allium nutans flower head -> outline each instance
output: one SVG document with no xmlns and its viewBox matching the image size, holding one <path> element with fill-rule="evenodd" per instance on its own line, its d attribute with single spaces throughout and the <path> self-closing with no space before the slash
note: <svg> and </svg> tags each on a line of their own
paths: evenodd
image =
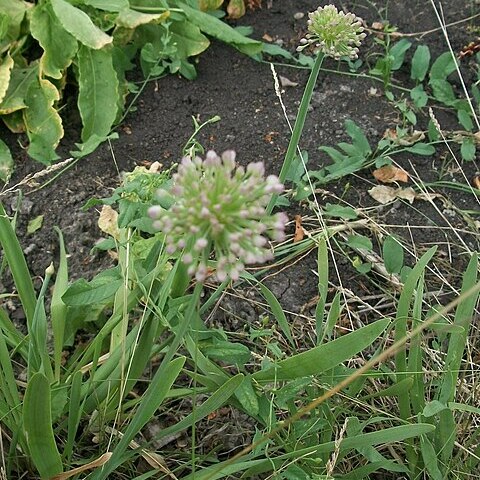
<svg viewBox="0 0 480 480">
<path fill-rule="evenodd" d="M 149 214 L 154 219 L 153 226 L 165 234 L 167 253 L 183 252 L 182 260 L 188 267 L 188 273 L 196 276 L 197 281 L 203 281 L 207 275 L 207 261 L 212 251 L 216 260 L 216 277 L 220 281 L 230 278 L 237 281 L 246 264 L 261 263 L 273 258 L 267 237 L 279 241 L 283 240 L 285 224 L 288 218 L 283 214 L 267 215 L 265 208 L 273 194 L 280 194 L 283 190 L 283 186 L 275 175 L 265 176 L 263 162 L 250 163 L 246 168 L 235 164 L 235 152 L 230 150 L 219 156 L 213 151 L 207 152 L 205 159 L 199 157 L 182 159 L 177 172 L 172 178 L 174 184 L 170 192 L 176 201 L 168 211 L 158 206 L 150 207 Z M 158 191 L 160 196 L 166 192 Z"/>
<path fill-rule="evenodd" d="M 360 18 L 351 13 L 339 12 L 334 5 L 326 5 L 309 14 L 308 27 L 308 32 L 305 38 L 301 39 L 301 44 L 296 51 L 301 51 L 309 45 L 314 45 L 315 49 L 322 52 L 326 55 L 338 59 L 345 56 L 355 60 L 358 56 L 358 48 L 366 35 L 362 26 L 362 22 Z"/>
</svg>

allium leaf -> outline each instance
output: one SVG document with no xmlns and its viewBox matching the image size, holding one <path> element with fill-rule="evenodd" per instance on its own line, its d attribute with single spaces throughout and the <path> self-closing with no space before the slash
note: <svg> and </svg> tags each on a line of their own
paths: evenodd
<svg viewBox="0 0 480 480">
<path fill-rule="evenodd" d="M 111 52 L 104 50 L 96 50 L 81 46 L 78 52 L 79 88 L 78 105 L 83 124 L 82 138 L 84 142 L 94 134 L 100 137 L 107 136 L 117 116 L 119 92 L 119 83 L 113 65 Z"/>
<path fill-rule="evenodd" d="M 75 38 L 66 31 L 54 13 L 50 4 L 46 3 L 40 3 L 33 11 L 30 22 L 31 34 L 40 44 L 44 51 L 40 61 L 40 69 L 42 73 L 53 78 L 60 79 L 64 74 L 65 69 L 71 64 L 77 50 L 77 42 Z"/>
<path fill-rule="evenodd" d="M 51 0 L 52 7 L 54 12 L 64 29 L 76 38 L 81 43 L 93 49 L 100 49 L 106 45 L 112 43 L 113 38 L 106 34 L 92 22 L 89 16 L 84 12 L 64 0 Z"/>
</svg>

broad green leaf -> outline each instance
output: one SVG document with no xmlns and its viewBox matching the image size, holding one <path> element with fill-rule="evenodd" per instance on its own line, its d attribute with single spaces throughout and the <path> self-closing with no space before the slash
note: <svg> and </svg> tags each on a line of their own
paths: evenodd
<svg viewBox="0 0 480 480">
<path fill-rule="evenodd" d="M 10 151 L 8 147 L 3 140 L 0 139 L 0 181 L 6 182 L 9 178 L 13 170 L 13 166 L 14 164 L 12 156 Z"/>
<path fill-rule="evenodd" d="M 172 39 L 176 44 L 178 57 L 182 58 L 186 58 L 200 54 L 207 49 L 210 44 L 208 38 L 201 33 L 201 29 L 193 23 L 186 21 L 182 22 L 173 22 L 169 29 L 172 35 Z"/>
<path fill-rule="evenodd" d="M 10 80 L 7 91 L 0 105 L 0 115 L 5 115 L 26 108 L 26 105 L 24 100 L 28 89 L 31 83 L 35 81 L 38 74 L 38 63 L 33 63 L 27 68 L 18 68 L 14 67 L 11 71 Z"/>
<path fill-rule="evenodd" d="M 387 236 L 384 241 L 382 249 L 383 253 L 383 258 L 386 270 L 389 274 L 399 273 L 403 265 L 404 261 L 404 251 L 402 245 L 392 236 Z"/>
<path fill-rule="evenodd" d="M 201 349 L 205 356 L 212 359 L 234 364 L 241 365 L 245 364 L 251 359 L 251 353 L 248 347 L 239 343 L 234 343 L 227 341 L 215 341 L 213 345 Z"/>
<path fill-rule="evenodd" d="M 39 43 L 44 51 L 40 61 L 40 73 L 58 79 L 62 78 L 66 69 L 72 62 L 77 50 L 78 46 L 76 39 L 65 30 L 54 13 L 51 4 L 47 3 L 40 3 L 33 11 L 30 22 L 31 34 Z"/>
<path fill-rule="evenodd" d="M 0 0 L 0 13 L 5 15 L 8 19 L 7 32 L 3 38 L 0 38 L 0 50 L 4 51 L 3 47 L 7 46 L 12 42 L 18 41 L 21 33 L 21 27 L 27 10 L 33 6 L 32 4 L 19 0 Z"/>
<path fill-rule="evenodd" d="M 129 8 L 129 0 L 82 0 L 83 4 L 91 6 L 100 10 L 112 12 L 120 12 L 124 10 Z"/>
<path fill-rule="evenodd" d="M 438 455 L 434 448 L 432 444 L 426 435 L 420 435 L 420 445 L 423 461 L 426 469 L 428 473 L 431 480 L 444 480 L 445 476 L 443 475 L 439 468 L 438 459 Z"/>
<path fill-rule="evenodd" d="M 197 26 L 205 33 L 233 46 L 243 53 L 249 55 L 254 55 L 262 51 L 262 43 L 244 36 L 225 23 L 209 14 L 202 12 L 190 7 L 185 3 L 179 1 L 179 5 L 187 17 L 189 21 Z"/>
<path fill-rule="evenodd" d="M 72 306 L 87 306 L 101 303 L 111 298 L 122 285 L 122 278 L 106 276 L 104 277 L 96 278 L 89 282 L 88 282 L 83 279 L 78 280 L 70 286 L 62 297 L 63 302 L 67 305 Z"/>
<path fill-rule="evenodd" d="M 382 319 L 332 341 L 318 346 L 312 349 L 293 356 L 279 362 L 274 366 L 266 370 L 255 373 L 251 376 L 258 381 L 289 380 L 293 380 L 298 378 L 322 373 L 336 366 L 355 355 L 372 344 L 381 334 L 387 327 L 389 323 L 389 319 Z"/>
<path fill-rule="evenodd" d="M 452 85 L 446 80 L 442 79 L 432 79 L 430 82 L 433 91 L 433 95 L 435 99 L 447 105 L 453 105 L 457 99 L 454 92 Z"/>
<path fill-rule="evenodd" d="M 37 373 L 32 376 L 27 385 L 23 407 L 23 414 L 24 426 L 28 441 L 29 450 L 31 458 L 41 477 L 44 478 L 49 478 L 63 471 L 62 462 L 55 440 L 52 424 L 51 409 L 51 394 L 49 381 L 46 376 L 41 373 Z"/>
<path fill-rule="evenodd" d="M 471 161 L 475 159 L 476 153 L 476 144 L 472 138 L 468 137 L 467 137 L 462 140 L 461 147 L 461 155 L 464 161 Z"/>
<path fill-rule="evenodd" d="M 347 245 L 351 247 L 351 248 L 355 248 L 362 249 L 370 251 L 374 248 L 373 247 L 371 240 L 369 238 L 362 235 L 355 234 L 353 235 L 349 235 L 347 239 Z"/>
<path fill-rule="evenodd" d="M 327 203 L 325 206 L 323 214 L 329 217 L 338 217 L 347 220 L 357 219 L 358 215 L 352 207 L 345 207 L 338 205 Z"/>
<path fill-rule="evenodd" d="M 424 107 L 426 105 L 428 101 L 428 96 L 424 89 L 422 84 L 420 84 L 413 88 L 410 92 L 410 96 L 414 102 L 417 107 L 420 108 Z"/>
<path fill-rule="evenodd" d="M 423 416 L 427 418 L 431 417 L 448 408 L 447 405 L 444 404 L 437 400 L 433 400 L 433 401 L 427 403 L 424 408 L 422 414 Z"/>
<path fill-rule="evenodd" d="M 391 66 L 391 70 L 395 71 L 399 69 L 403 65 L 405 55 L 412 45 L 412 43 L 406 39 L 402 39 L 395 44 L 390 50 L 389 55 L 393 57 L 393 60 Z"/>
<path fill-rule="evenodd" d="M 116 73 L 113 66 L 111 52 L 104 50 L 94 50 L 81 45 L 77 54 L 79 77 L 79 85 L 78 106 L 83 124 L 82 139 L 85 143 L 91 136 L 104 137 L 108 135 L 116 118 L 118 109 L 119 85 Z"/>
<path fill-rule="evenodd" d="M 470 131 L 472 131 L 474 127 L 470 111 L 468 110 L 461 109 L 457 111 L 457 117 L 459 122 L 465 130 Z"/>
<path fill-rule="evenodd" d="M 117 17 L 115 22 L 117 26 L 129 29 L 133 29 L 141 25 L 152 23 L 160 23 L 166 20 L 170 16 L 170 12 L 168 11 L 157 14 L 150 14 L 144 13 L 129 9 L 121 11 Z"/>
<path fill-rule="evenodd" d="M 52 7 L 54 12 L 64 29 L 84 45 L 92 49 L 99 49 L 113 42 L 113 38 L 106 34 L 92 22 L 90 18 L 86 13 L 64 0 L 51 0 Z"/>
<path fill-rule="evenodd" d="M 416 49 L 412 59 L 411 74 L 411 78 L 420 82 L 423 81 L 427 73 L 430 62 L 431 56 L 430 51 L 428 46 L 424 45 L 419 45 Z"/>
<path fill-rule="evenodd" d="M 352 139 L 354 147 L 358 150 L 360 150 L 360 153 L 365 156 L 369 155 L 371 152 L 371 148 L 369 144 L 368 140 L 364 133 L 362 129 L 351 120 L 347 119 L 345 122 L 345 128 L 347 133 Z M 356 151 L 352 156 L 358 155 L 358 151 Z"/>
<path fill-rule="evenodd" d="M 25 103 L 28 108 L 23 111 L 24 121 L 30 142 L 28 153 L 31 157 L 43 163 L 48 164 L 59 158 L 55 151 L 58 144 L 63 135 L 63 130 L 61 118 L 54 106 L 60 97 L 59 93 L 55 86 L 48 80 L 38 78 L 30 84 L 25 97 Z"/>
<path fill-rule="evenodd" d="M 38 215 L 38 216 L 29 221 L 27 227 L 27 231 L 28 235 L 33 233 L 41 228 L 43 223 L 44 217 L 43 215 Z"/>
<path fill-rule="evenodd" d="M 419 155 L 429 156 L 434 154 L 435 153 L 435 149 L 433 145 L 422 143 L 417 143 L 412 146 L 405 149 L 406 151 Z"/>
<path fill-rule="evenodd" d="M 258 415 L 259 411 L 259 404 L 257 395 L 253 386 L 250 378 L 246 377 L 242 383 L 238 386 L 235 392 L 235 396 L 242 406 L 246 412 L 253 416 Z"/>
<path fill-rule="evenodd" d="M 452 73 L 456 70 L 455 60 L 450 52 L 444 52 L 435 60 L 431 67 L 429 75 L 430 79 L 430 84 L 434 80 L 439 79 L 444 80 Z"/>
<path fill-rule="evenodd" d="M 11 73 L 14 65 L 14 61 L 8 52 L 0 66 L 0 104 L 1 104 L 7 92 L 10 81 Z"/>
</svg>

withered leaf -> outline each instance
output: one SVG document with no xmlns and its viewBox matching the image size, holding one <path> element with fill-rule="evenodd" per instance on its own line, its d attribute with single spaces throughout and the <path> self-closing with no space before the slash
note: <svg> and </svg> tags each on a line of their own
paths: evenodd
<svg viewBox="0 0 480 480">
<path fill-rule="evenodd" d="M 382 167 L 373 171 L 373 176 L 379 181 L 383 183 L 404 182 L 408 182 L 408 177 L 409 177 L 408 173 L 404 170 L 393 165 L 386 165 Z"/>
</svg>

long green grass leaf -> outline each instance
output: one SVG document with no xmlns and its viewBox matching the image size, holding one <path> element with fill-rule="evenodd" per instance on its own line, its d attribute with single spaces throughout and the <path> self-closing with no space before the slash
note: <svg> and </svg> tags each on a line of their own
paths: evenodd
<svg viewBox="0 0 480 480">
<path fill-rule="evenodd" d="M 25 394 L 23 410 L 24 427 L 28 440 L 28 444 L 31 458 L 41 477 L 47 479 L 63 471 L 62 462 L 55 440 L 52 424 L 51 409 L 51 393 L 49 380 L 43 373 L 35 373 L 29 380 Z"/>
</svg>

